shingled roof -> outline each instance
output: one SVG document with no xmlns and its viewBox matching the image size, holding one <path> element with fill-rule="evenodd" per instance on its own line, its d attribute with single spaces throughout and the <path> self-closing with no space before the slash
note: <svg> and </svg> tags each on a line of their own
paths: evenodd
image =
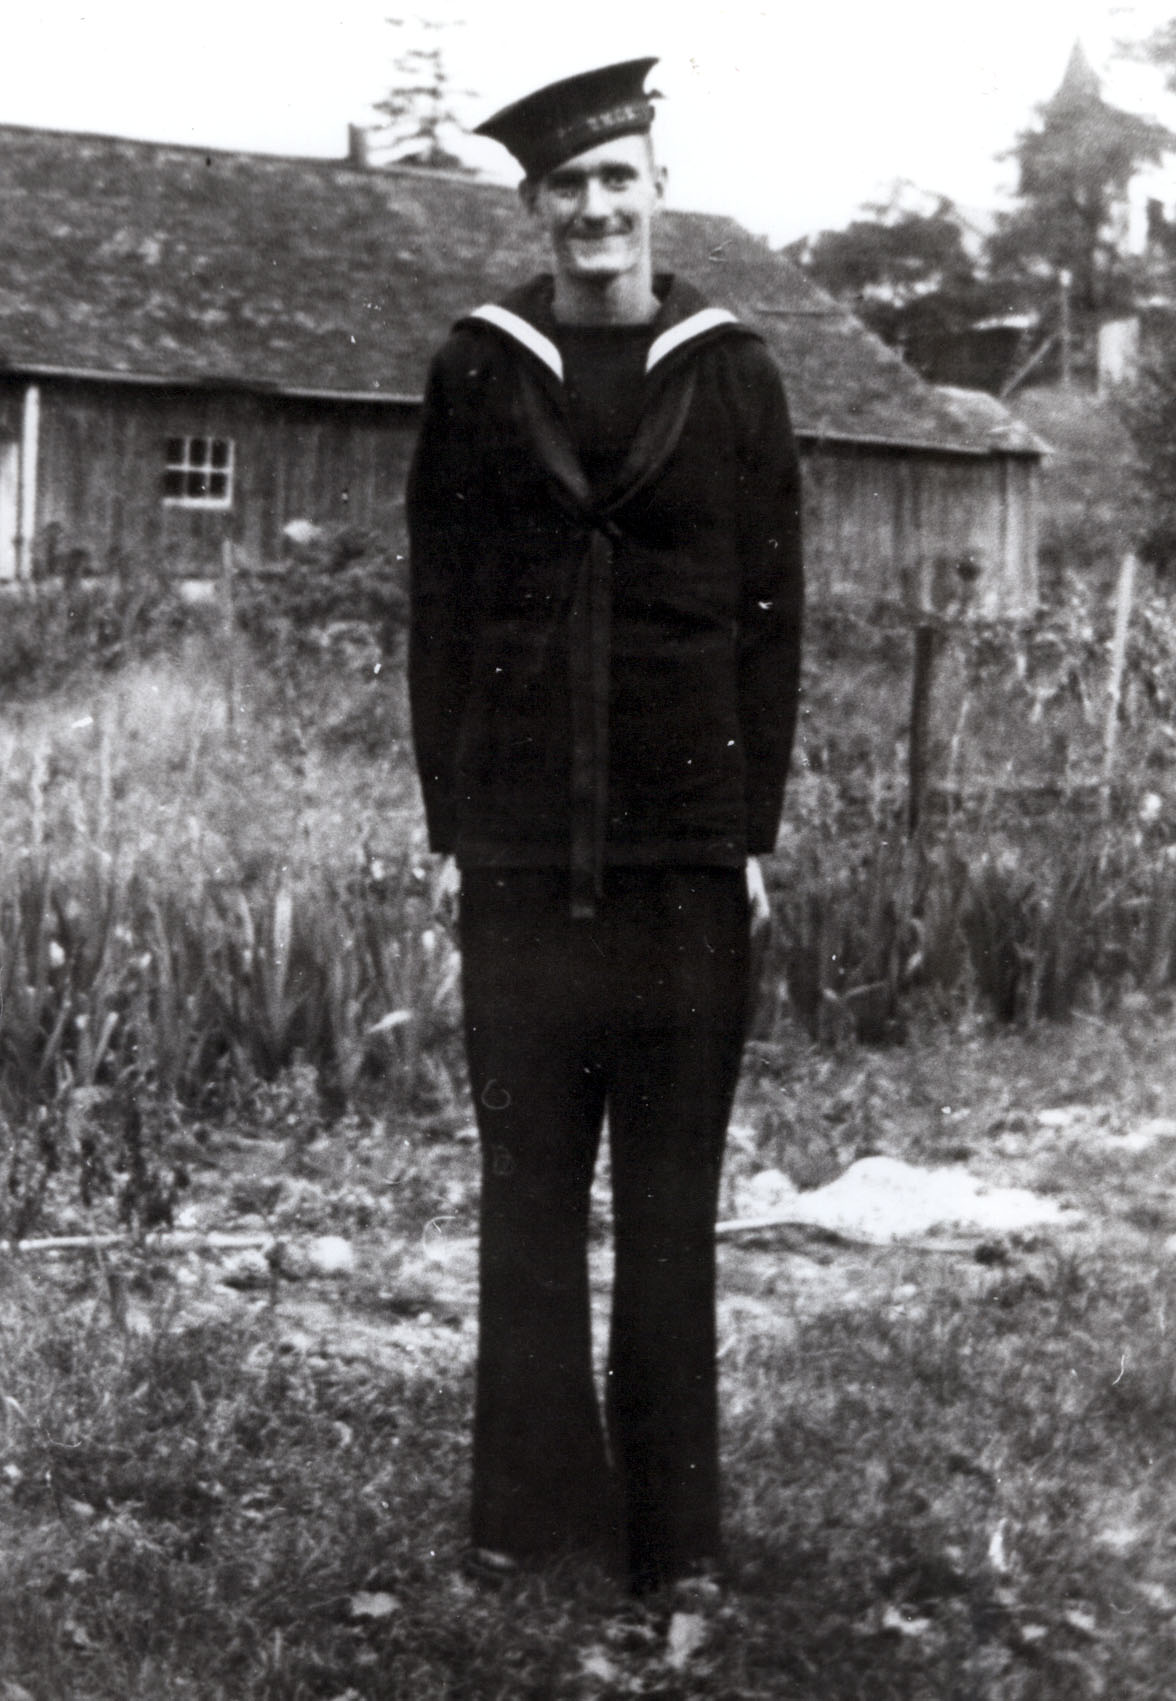
<svg viewBox="0 0 1176 1701">
<path fill-rule="evenodd" d="M 477 302 L 498 296 L 541 265 L 511 190 L 478 179 L 405 167 L 372 172 L 339 162 L 223 152 L 117 138 L 0 125 L 0 373 L 65 373 L 153 382 L 227 383 L 297 394 L 414 401 L 421 396 L 429 355 L 453 321 Z M 727 217 L 667 210 L 657 226 L 657 264 L 685 275 L 762 332 L 783 369 L 799 434 L 810 439 L 881 443 L 960 453 L 1038 452 L 1032 436 L 1001 435 L 922 379 L 788 261 Z"/>
</svg>

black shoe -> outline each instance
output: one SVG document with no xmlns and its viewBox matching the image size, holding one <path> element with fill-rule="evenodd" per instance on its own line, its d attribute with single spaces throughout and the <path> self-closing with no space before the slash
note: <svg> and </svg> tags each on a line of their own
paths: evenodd
<svg viewBox="0 0 1176 1701">
<path fill-rule="evenodd" d="M 657 1597 L 671 1605 L 673 1610 L 698 1611 L 720 1605 L 723 1594 L 723 1582 L 721 1569 L 717 1560 L 708 1556 L 685 1563 L 681 1569 L 636 1575 L 631 1582 L 632 1593 L 639 1598 Z"/>
<path fill-rule="evenodd" d="M 507 1553 L 485 1547 L 473 1547 L 464 1554 L 461 1561 L 461 1573 L 471 1581 L 490 1587 L 500 1587 L 520 1574 L 520 1566 L 517 1560 Z"/>
<path fill-rule="evenodd" d="M 669 1587 L 673 1610 L 699 1613 L 714 1609 L 722 1603 L 724 1590 L 721 1573 L 717 1562 L 708 1559 L 693 1563 L 687 1572 L 674 1580 Z"/>
</svg>

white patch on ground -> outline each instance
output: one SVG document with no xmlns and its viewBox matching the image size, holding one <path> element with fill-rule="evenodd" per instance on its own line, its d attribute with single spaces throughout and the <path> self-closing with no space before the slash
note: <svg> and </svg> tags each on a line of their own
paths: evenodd
<svg viewBox="0 0 1176 1701">
<path fill-rule="evenodd" d="M 884 1155 L 860 1159 L 828 1186 L 798 1193 L 779 1171 L 763 1171 L 740 1192 L 740 1216 L 820 1228 L 877 1242 L 889 1242 L 946 1229 L 985 1234 L 1012 1232 L 1079 1221 L 1077 1213 L 1026 1189 L 988 1186 L 959 1165 L 927 1170 Z"/>
<path fill-rule="evenodd" d="M 1146 1121 L 1138 1127 L 1120 1136 L 1115 1142 L 1121 1149 L 1131 1152 L 1145 1151 L 1160 1142 L 1176 1139 L 1176 1119 L 1165 1117 L 1158 1117 Z"/>
</svg>

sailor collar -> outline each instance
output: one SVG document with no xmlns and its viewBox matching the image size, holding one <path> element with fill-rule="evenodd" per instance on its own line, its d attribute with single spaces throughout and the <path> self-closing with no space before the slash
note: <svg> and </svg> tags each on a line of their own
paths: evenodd
<svg viewBox="0 0 1176 1701">
<path fill-rule="evenodd" d="M 561 353 L 556 343 L 532 322 L 505 305 L 490 303 L 475 308 L 465 319 L 488 324 L 531 353 L 562 383 L 564 378 L 564 367 Z M 697 309 L 659 333 L 651 342 L 647 355 L 645 370 L 647 376 L 677 350 L 729 325 L 743 329 L 734 314 L 723 308 L 705 306 Z"/>
</svg>

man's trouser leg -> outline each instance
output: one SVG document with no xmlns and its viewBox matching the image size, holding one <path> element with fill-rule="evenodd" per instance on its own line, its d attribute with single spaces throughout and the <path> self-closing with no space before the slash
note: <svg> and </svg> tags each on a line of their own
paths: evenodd
<svg viewBox="0 0 1176 1701">
<path fill-rule="evenodd" d="M 589 1192 L 605 1101 L 609 1103 L 616 1231 L 616 1264 L 607 1405 L 611 1448 L 620 1479 L 632 1580 L 645 1589 L 716 1553 L 719 1533 L 713 1231 L 723 1144 L 743 1038 L 747 976 L 747 901 L 741 870 L 614 870 L 595 921 L 570 920 L 566 880 L 551 874 L 476 871 L 464 880 L 462 928 L 468 1052 L 483 1151 L 481 1288 L 474 1452 L 474 1540 L 515 1553 L 550 1551 L 603 1538 L 610 1515 L 609 1479 L 592 1377 L 586 1254 Z"/>
<path fill-rule="evenodd" d="M 587 1260 L 590 1189 L 603 1119 L 605 1085 L 589 1008 L 597 999 L 570 956 L 581 940 L 571 933 L 566 881 L 549 872 L 475 870 L 463 876 L 462 939 L 467 1055 L 482 1148 L 479 1340 L 475 1404 L 472 1526 L 474 1542 L 522 1557 L 602 1544 L 612 1525 L 611 1480 L 593 1377 Z"/>
<path fill-rule="evenodd" d="M 717 1387 L 715 1352 L 715 1224 L 723 1149 L 744 1039 L 748 967 L 748 906 L 742 870 L 665 870 L 643 928 L 630 937 L 641 958 L 626 962 L 627 949 L 617 949 L 621 984 L 632 989 L 616 1028 L 609 1079 L 609 1115 L 616 1246 L 607 1403 L 609 1437 L 620 1481 L 631 1578 L 644 1591 L 683 1574 L 699 1561 L 718 1559 L 720 1543 Z"/>
</svg>

